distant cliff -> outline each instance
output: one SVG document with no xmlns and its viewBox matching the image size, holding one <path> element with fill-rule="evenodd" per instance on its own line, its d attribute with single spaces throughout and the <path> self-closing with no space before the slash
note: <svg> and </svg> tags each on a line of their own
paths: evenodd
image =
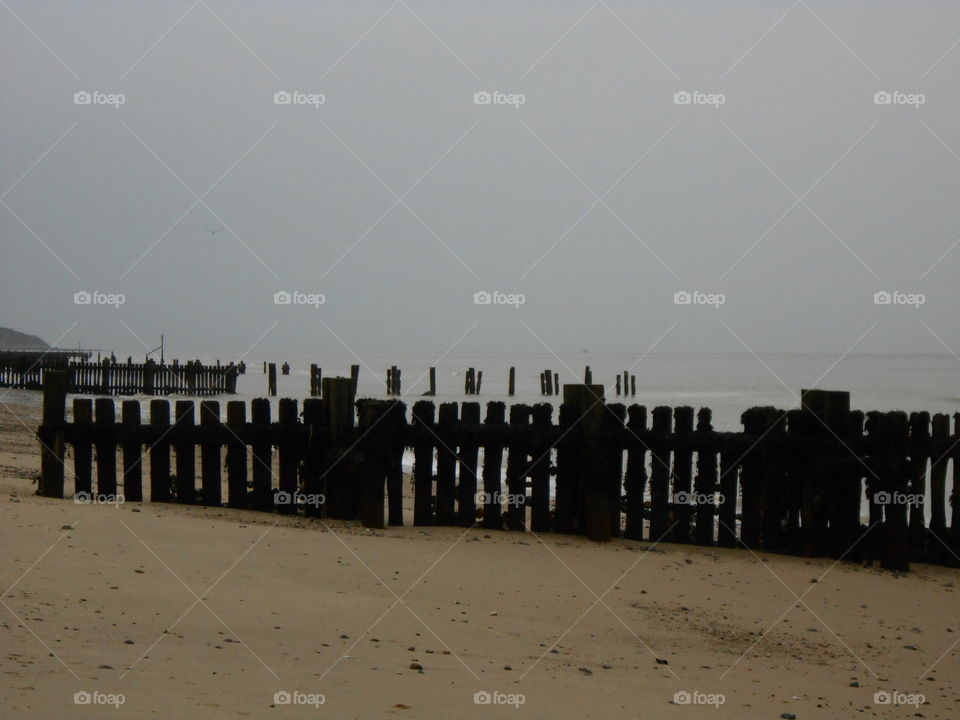
<svg viewBox="0 0 960 720">
<path fill-rule="evenodd" d="M 29 335 L 7 328 L 0 327 L 0 350 L 48 350 L 50 346 L 39 337 Z"/>
</svg>

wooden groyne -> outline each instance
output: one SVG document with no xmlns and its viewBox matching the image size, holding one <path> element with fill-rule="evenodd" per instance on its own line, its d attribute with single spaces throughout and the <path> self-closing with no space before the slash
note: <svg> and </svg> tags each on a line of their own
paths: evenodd
<svg viewBox="0 0 960 720">
<path fill-rule="evenodd" d="M 181 401 L 153 400 L 144 419 L 137 401 L 123 401 L 119 420 L 112 398 L 73 400 L 73 422 L 65 422 L 65 392 L 48 375 L 43 422 L 38 432 L 43 462 L 40 495 L 64 497 L 65 447 L 73 447 L 74 491 L 82 497 L 121 496 L 127 501 L 168 501 L 357 520 L 369 527 L 403 524 L 403 453 L 413 450 L 413 524 L 582 534 L 598 541 L 618 537 L 655 542 L 664 541 L 879 562 L 887 569 L 906 571 L 911 561 L 957 565 L 960 551 L 960 426 L 944 414 L 850 411 L 848 393 L 804 390 L 802 409 L 751 408 L 742 414 L 743 432 L 715 432 L 708 408 L 640 406 L 606 402 L 600 385 L 565 385 L 557 418 L 550 403 L 530 405 L 489 402 L 481 421 L 481 403 L 416 401 L 409 412 L 401 400 L 354 400 L 354 384 L 350 378 L 322 378 L 322 399 L 280 399 L 275 419 L 268 399 L 227 402 L 225 422 L 218 401 Z M 863 499 L 867 499 L 869 520 L 860 518 Z M 947 492 L 947 466 L 952 464 L 951 493 Z M 199 448 L 201 459 L 198 476 L 194 457 Z M 221 473 L 226 468 L 225 498 Z M 93 448 L 97 458 L 94 484 Z"/>
<path fill-rule="evenodd" d="M 245 369 L 243 365 L 204 365 L 197 361 L 169 364 L 148 360 L 143 363 L 121 362 L 106 358 L 98 362 L 72 361 L 61 355 L 29 355 L 0 353 L 0 387 L 35 390 L 44 388 L 44 375 L 50 371 L 63 371 L 68 392 L 76 394 L 109 395 L 170 395 L 174 394 L 205 395 L 232 394 L 236 392 L 237 377 Z"/>
</svg>

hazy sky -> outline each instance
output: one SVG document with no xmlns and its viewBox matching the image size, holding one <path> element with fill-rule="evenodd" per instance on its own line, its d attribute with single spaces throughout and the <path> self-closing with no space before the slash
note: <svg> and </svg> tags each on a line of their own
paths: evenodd
<svg viewBox="0 0 960 720">
<path fill-rule="evenodd" d="M 657 351 L 875 352 L 960 352 L 956 307 L 960 266 L 960 6 L 955 2 L 581 2 L 379 1 L 375 2 L 183 1 L 63 2 L 6 0 L 0 8 L 0 157 L 0 323 L 69 347 L 81 343 L 137 354 L 165 332 L 173 355 L 207 350 L 226 356 L 250 350 L 407 352 L 482 351 L 646 351 L 657 342 Z M 477 291 L 523 294 L 523 305 L 474 304 Z M 283 291 L 324 296 L 323 305 L 275 304 L 274 294 Z M 301 104 L 275 104 L 274 93 L 299 91 Z M 877 291 L 900 292 L 890 304 L 874 304 Z M 497 91 L 494 103 L 476 104 L 475 93 Z M 104 293 L 85 305 L 74 301 L 82 291 Z M 675 92 L 702 93 L 679 105 Z M 77 92 L 103 93 L 76 105 Z M 123 305 L 95 304 L 122 293 Z M 673 296 L 700 292 L 685 306 Z"/>
</svg>

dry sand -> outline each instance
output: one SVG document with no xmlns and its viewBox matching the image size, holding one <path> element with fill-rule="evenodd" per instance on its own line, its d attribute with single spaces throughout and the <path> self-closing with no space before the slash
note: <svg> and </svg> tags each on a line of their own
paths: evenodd
<svg viewBox="0 0 960 720">
<path fill-rule="evenodd" d="M 3 546 L 0 713 L 4 718 L 200 718 L 270 717 L 401 718 L 735 718 L 960 717 L 958 570 L 919 565 L 904 578 L 847 563 L 686 546 L 619 541 L 600 546 L 576 537 L 439 528 L 368 531 L 351 524 L 308 521 L 245 512 L 162 505 L 91 506 L 36 497 L 38 399 L 31 393 L 9 393 L 0 405 L 0 542 Z M 918 707 L 874 703 L 876 692 L 921 693 L 926 702 Z M 298 700 L 326 700 L 322 705 L 274 705 L 275 693 L 296 691 Z M 101 693 L 96 700 L 123 699 L 121 706 L 74 704 L 76 692 Z M 475 704 L 476 692 L 503 693 L 499 700 L 524 700 L 520 706 Z M 674 703 L 677 692 L 700 693 L 695 700 L 722 705 Z"/>
</svg>

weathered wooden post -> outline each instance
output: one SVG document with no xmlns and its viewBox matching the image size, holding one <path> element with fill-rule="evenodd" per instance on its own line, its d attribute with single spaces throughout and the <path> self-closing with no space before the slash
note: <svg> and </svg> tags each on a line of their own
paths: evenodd
<svg viewBox="0 0 960 720">
<path fill-rule="evenodd" d="M 644 406 L 632 405 L 628 408 L 627 434 L 628 446 L 627 465 L 625 479 L 625 488 L 627 499 L 626 522 L 625 537 L 632 540 L 642 540 L 644 524 L 644 496 L 647 482 L 646 461 L 647 446 L 643 438 L 647 425 L 647 411 Z"/>
<path fill-rule="evenodd" d="M 151 480 L 151 501 L 166 502 L 170 500 L 170 439 L 162 437 L 151 444 L 150 450 Z M 170 409 L 169 402 L 164 399 L 155 399 L 150 401 L 150 424 L 159 428 L 162 435 L 166 435 L 170 420 Z"/>
<path fill-rule="evenodd" d="M 196 444 L 190 436 L 195 426 L 195 405 L 193 400 L 178 400 L 175 404 L 175 422 L 177 426 L 177 433 L 181 438 L 175 443 L 176 493 L 176 499 L 178 503 L 195 503 L 197 498 L 196 485 Z M 153 479 L 151 481 L 151 493 L 155 492 Z M 158 488 L 157 492 L 170 492 L 162 491 Z"/>
<path fill-rule="evenodd" d="M 437 452 L 437 490 L 436 521 L 438 525 L 454 525 L 455 521 L 456 465 L 457 463 L 455 434 L 458 417 L 458 405 L 454 402 L 440 404 L 437 432 L 438 437 Z"/>
<path fill-rule="evenodd" d="M 142 486 L 141 443 L 139 434 L 141 423 L 141 412 L 140 403 L 135 400 L 127 400 L 122 402 L 121 411 L 124 438 L 122 443 L 123 471 L 123 494 L 125 501 L 136 502 L 141 502 L 143 498 Z"/>
<path fill-rule="evenodd" d="M 394 402 L 388 411 L 388 416 L 384 421 L 388 427 L 385 442 L 388 453 L 387 482 L 388 506 L 388 525 L 393 526 L 404 526 L 403 497 L 403 472 L 402 461 L 405 448 L 406 418 L 406 405 L 402 402 Z"/>
<path fill-rule="evenodd" d="M 275 363 L 270 363 L 268 366 L 268 395 L 274 398 L 277 394 L 277 369 Z"/>
<path fill-rule="evenodd" d="M 927 487 L 926 478 L 930 439 L 930 416 L 928 412 L 911 413 L 909 418 L 910 430 L 910 481 L 908 486 L 909 498 L 909 516 L 911 561 L 918 562 L 924 560 L 927 555 L 926 530 L 924 513 Z"/>
<path fill-rule="evenodd" d="M 309 381 L 310 385 L 310 397 L 318 397 L 318 392 L 317 379 L 318 367 L 316 363 L 311 364 L 309 373 L 310 375 Z"/>
<path fill-rule="evenodd" d="M 631 388 L 630 393 L 631 397 L 636 397 L 636 375 L 631 375 Z"/>
<path fill-rule="evenodd" d="M 219 402 L 205 400 L 200 402 L 200 425 L 203 432 L 201 451 L 201 484 L 202 504 L 209 506 L 221 507 L 222 501 L 221 476 L 221 448 L 219 439 L 216 435 L 220 425 L 220 407 Z"/>
<path fill-rule="evenodd" d="M 693 489 L 697 497 L 697 503 L 695 513 L 695 542 L 700 545 L 713 545 L 715 530 L 715 495 L 717 488 L 717 449 L 713 439 L 712 412 L 709 408 L 702 408 L 698 411 L 695 435 L 697 447 L 697 471 Z"/>
<path fill-rule="evenodd" d="M 297 514 L 297 495 L 298 469 L 301 458 L 301 448 L 295 437 L 295 431 L 298 424 L 298 400 L 287 398 L 281 398 L 278 404 L 278 422 L 284 432 L 278 444 L 279 461 L 278 459 L 279 491 L 275 498 L 275 504 L 280 514 Z M 323 396 L 328 399 L 331 378 L 324 379 Z"/>
<path fill-rule="evenodd" d="M 561 390 L 559 380 L 559 373 L 554 371 L 553 375 L 553 379 L 554 395 L 560 395 Z"/>
<path fill-rule="evenodd" d="M 625 424 L 627 417 L 627 410 L 625 405 L 621 403 L 609 403 L 607 407 L 607 412 L 604 417 L 605 427 L 603 431 L 602 444 L 609 458 L 607 492 L 609 496 L 610 516 L 610 525 L 612 537 L 620 537 L 622 533 L 622 502 L 624 495 L 624 456 L 625 444 L 623 439 L 625 432 Z"/>
<path fill-rule="evenodd" d="M 616 388 L 616 395 L 619 396 L 621 395 L 621 377 L 618 373 L 615 380 Z"/>
<path fill-rule="evenodd" d="M 515 367 L 511 366 L 509 369 L 508 388 L 508 396 L 513 397 L 515 394 Z"/>
<path fill-rule="evenodd" d="M 101 365 L 101 382 L 99 392 L 102 395 L 107 395 L 111 394 L 110 371 L 111 363 L 109 358 L 103 358 Z"/>
<path fill-rule="evenodd" d="M 482 385 L 483 373 L 482 369 L 477 371 L 476 381 L 475 394 L 480 394 Z"/>
<path fill-rule="evenodd" d="M 932 426 L 932 438 L 936 448 L 930 472 L 931 478 L 931 508 L 930 531 L 935 537 L 941 539 L 940 543 L 932 544 L 941 563 L 948 559 L 943 552 L 945 544 L 949 548 L 949 541 L 946 534 L 945 497 L 947 464 L 949 459 L 950 419 L 947 414 L 940 413 L 933 415 Z M 960 487 L 955 485 L 954 492 L 960 491 Z M 942 450 L 946 446 L 946 451 Z"/>
<path fill-rule="evenodd" d="M 431 366 L 429 369 L 429 389 L 426 394 L 429 396 L 436 396 L 436 367 Z"/>
<path fill-rule="evenodd" d="M 764 486 L 764 470 L 768 461 L 763 440 L 766 429 L 766 407 L 754 407 L 743 412 L 741 418 L 745 434 L 750 438 L 751 445 L 743 458 L 741 476 L 742 504 L 741 541 L 744 546 L 752 550 L 759 549 L 760 545 L 762 499 Z"/>
<path fill-rule="evenodd" d="M 591 367 L 587 364 L 584 371 L 584 384 L 589 385 L 593 384 L 592 379 L 592 374 Z"/>
<path fill-rule="evenodd" d="M 358 392 L 358 384 L 359 380 L 360 364 L 352 364 L 351 367 L 351 391 L 353 396 L 356 397 Z"/>
<path fill-rule="evenodd" d="M 540 381 L 541 395 L 546 395 L 546 380 L 545 373 L 541 372 L 540 375 Z"/>
<path fill-rule="evenodd" d="M 430 435 L 434 422 L 435 407 L 432 401 L 419 401 L 413 404 L 412 413 L 413 426 L 417 431 L 417 437 L 414 447 L 415 459 L 413 471 L 414 489 L 414 525 L 419 526 L 436 524 L 433 505 L 433 467 L 434 443 Z"/>
<path fill-rule="evenodd" d="M 227 406 L 227 426 L 231 432 L 231 436 L 227 446 L 228 501 L 228 507 L 239 508 L 248 508 L 247 481 L 247 447 L 242 437 L 246 429 L 246 403 L 242 401 L 228 401 Z"/>
<path fill-rule="evenodd" d="M 579 508 L 576 516 L 579 530 L 595 541 L 607 541 L 614 535 L 611 520 L 613 513 L 611 492 L 610 453 L 604 438 L 604 431 L 609 428 L 606 418 L 608 412 L 604 405 L 604 388 L 600 385 L 593 386 L 566 384 L 563 389 L 563 405 L 573 408 L 572 418 L 577 428 L 574 432 L 579 446 L 575 451 L 575 458 Z"/>
<path fill-rule="evenodd" d="M 97 438 L 96 445 L 97 473 L 97 493 L 101 495 L 117 496 L 115 409 L 114 401 L 110 398 L 96 398 L 95 403 L 95 423 Z"/>
<path fill-rule="evenodd" d="M 674 471 L 672 501 L 676 513 L 674 519 L 676 526 L 672 536 L 675 542 L 689 543 L 691 539 L 691 524 L 695 503 L 701 499 L 693 494 L 692 481 L 693 457 L 692 442 L 694 427 L 694 409 L 688 405 L 674 408 L 674 427 L 679 447 L 674 454 Z"/>
<path fill-rule="evenodd" d="M 651 514 L 650 537 L 651 541 L 658 542 L 664 540 L 670 528 L 670 450 L 669 442 L 671 433 L 672 417 L 671 407 L 659 406 L 652 410 L 652 430 L 654 437 L 651 446 L 652 453 L 651 468 Z"/>
<path fill-rule="evenodd" d="M 300 487 L 303 495 L 304 515 L 308 517 L 322 517 L 328 514 L 326 483 L 329 479 L 327 470 L 331 467 L 328 461 L 328 455 L 337 449 L 331 448 L 325 421 L 324 401 L 316 398 L 309 398 L 304 401 L 301 415 L 306 437 L 301 457 Z M 361 458 L 367 454 L 364 449 L 368 446 L 364 445 L 361 448 Z M 371 438 L 362 438 L 365 442 Z"/>
<path fill-rule="evenodd" d="M 529 424 L 530 408 L 523 404 L 511 405 L 509 413 L 510 435 L 511 439 L 508 450 L 506 473 L 507 489 L 507 530 L 521 531 L 525 529 L 526 497 L 526 473 L 529 467 L 529 459 L 528 450 L 520 435 L 521 429 Z"/>
<path fill-rule="evenodd" d="M 457 486 L 457 521 L 460 526 L 467 527 L 473 526 L 476 522 L 476 495 L 478 487 L 478 462 L 479 446 L 477 441 L 481 416 L 479 402 L 466 402 L 462 404 L 461 417 L 461 429 L 463 439 L 460 446 L 459 459 L 459 482 Z"/>
<path fill-rule="evenodd" d="M 536 438 L 530 449 L 534 459 L 530 472 L 532 488 L 531 527 L 534 532 L 549 532 L 552 526 L 550 504 L 550 479 L 552 446 L 546 436 L 552 425 L 553 406 L 548 403 L 538 403 L 532 406 L 532 424 Z"/>
<path fill-rule="evenodd" d="M 482 471 L 482 477 L 484 493 L 483 527 L 487 529 L 501 529 L 502 525 L 500 500 L 502 491 L 501 487 L 502 483 L 501 475 L 504 445 L 497 439 L 487 440 L 484 449 L 484 463 Z M 501 431 L 505 425 L 506 413 L 505 403 L 494 401 L 487 403 L 485 426 L 494 431 Z"/>
<path fill-rule="evenodd" d="M 44 370 L 43 375 L 43 398 L 42 421 L 44 430 L 41 434 L 41 475 L 37 491 L 41 496 L 63 498 L 64 490 L 64 468 L 65 442 L 63 430 L 57 427 L 65 424 L 66 416 L 67 375 L 64 370 Z"/>
<path fill-rule="evenodd" d="M 720 475 L 719 480 L 721 497 L 719 502 L 718 523 L 718 546 L 732 548 L 737 545 L 736 520 L 736 509 L 738 490 L 739 458 L 743 450 L 727 441 L 720 445 Z"/>
<path fill-rule="evenodd" d="M 359 519 L 364 527 L 373 528 L 384 528 L 384 508 L 386 481 L 388 469 L 388 445 L 385 434 L 390 429 L 386 422 L 386 416 L 394 402 L 368 399 L 357 402 L 359 416 L 360 446 L 363 474 L 359 497 Z"/>
<path fill-rule="evenodd" d="M 262 511 L 270 511 L 274 509 L 273 494 L 273 466 L 272 445 L 266 434 L 270 431 L 271 419 L 271 406 L 268 398 L 258 398 L 251 401 L 251 418 L 254 434 L 252 449 L 253 454 L 252 469 L 253 490 L 252 495 L 252 505 L 254 509 Z"/>
<path fill-rule="evenodd" d="M 93 429 L 93 402 L 89 399 L 74 398 L 73 403 L 73 422 L 76 436 L 73 443 L 74 457 L 75 493 L 84 493 L 88 495 L 92 493 L 92 461 L 93 457 L 91 440 Z M 41 448 L 41 459 L 45 450 Z"/>
<path fill-rule="evenodd" d="M 552 371 L 548 369 L 545 373 L 546 394 L 551 396 L 554 394 L 553 389 L 553 375 Z"/>
<path fill-rule="evenodd" d="M 151 395 L 155 394 L 156 363 L 153 359 L 147 359 L 143 366 L 143 393 L 147 395 Z"/>
</svg>

